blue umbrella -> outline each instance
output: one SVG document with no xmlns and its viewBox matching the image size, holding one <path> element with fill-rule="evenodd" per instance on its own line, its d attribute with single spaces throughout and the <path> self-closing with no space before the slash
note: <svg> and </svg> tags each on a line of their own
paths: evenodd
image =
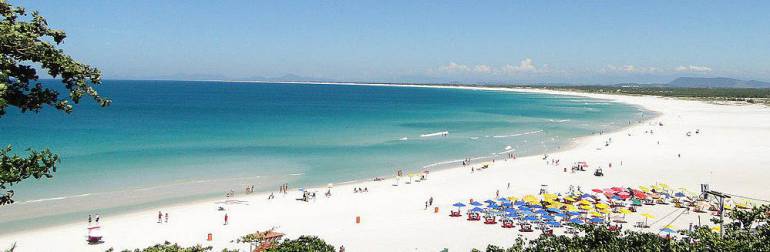
<svg viewBox="0 0 770 252">
<path fill-rule="evenodd" d="M 685 194 L 682 192 L 678 192 L 674 195 L 677 197 L 685 197 Z"/>
<path fill-rule="evenodd" d="M 589 221 L 593 223 L 601 223 L 605 221 L 603 219 L 598 217 L 593 217 L 595 218 L 591 218 Z"/>
<path fill-rule="evenodd" d="M 616 195 L 611 198 L 614 200 L 621 200 L 623 199 Z"/>
<path fill-rule="evenodd" d="M 523 219 L 526 221 L 535 221 L 539 219 L 536 216 L 530 215 L 531 216 L 527 216 Z"/>
<path fill-rule="evenodd" d="M 593 197 L 589 194 L 584 194 L 579 198 L 591 198 Z"/>
<path fill-rule="evenodd" d="M 495 202 L 491 203 L 487 206 L 490 208 L 496 208 L 498 207 L 497 203 L 493 203 Z"/>
<path fill-rule="evenodd" d="M 540 209 L 534 212 L 542 215 L 548 215 L 549 213 L 548 211 Z"/>
<path fill-rule="evenodd" d="M 544 208 L 540 205 L 531 205 L 533 206 L 529 206 L 532 208 Z"/>
<path fill-rule="evenodd" d="M 469 211 L 475 212 L 478 212 L 483 210 L 483 209 L 478 207 L 474 207 L 474 208 Z"/>
<path fill-rule="evenodd" d="M 525 202 L 521 201 L 515 201 L 514 204 L 516 206 L 520 206 L 525 205 Z"/>
<path fill-rule="evenodd" d="M 582 225 L 585 223 L 581 220 L 577 218 L 572 218 L 574 219 L 570 219 L 570 222 L 575 224 Z"/>
<path fill-rule="evenodd" d="M 561 212 L 561 210 L 557 208 L 548 208 L 548 211 L 556 213 Z"/>
<path fill-rule="evenodd" d="M 676 231 L 672 229 L 668 228 L 664 228 L 660 230 L 660 232 L 664 233 L 673 234 L 671 233 L 676 233 Z"/>
<path fill-rule="evenodd" d="M 477 201 L 475 201 L 473 202 L 469 204 L 475 206 L 479 206 L 483 205 L 483 204 Z"/>
<path fill-rule="evenodd" d="M 519 210 L 526 211 L 524 210 L 528 211 L 531 210 L 529 207 L 521 205 L 521 206 L 518 207 Z"/>
<path fill-rule="evenodd" d="M 504 202 L 508 202 L 511 201 L 505 198 L 502 197 L 497 200 L 499 201 Z"/>
<path fill-rule="evenodd" d="M 547 222 L 545 223 L 553 227 L 561 227 L 561 224 L 558 222 L 552 221 Z"/>
<path fill-rule="evenodd" d="M 505 209 L 505 212 L 513 213 L 517 213 L 518 211 L 516 209 L 508 208 L 509 209 Z"/>
<path fill-rule="evenodd" d="M 556 213 L 555 216 L 562 218 L 566 218 L 568 217 L 567 214 L 561 213 Z"/>
<path fill-rule="evenodd" d="M 466 205 L 462 203 L 459 202 L 454 204 L 451 206 L 458 207 L 465 207 Z"/>
<path fill-rule="evenodd" d="M 521 210 L 520 209 L 519 214 L 524 215 L 533 215 L 534 213 L 528 210 Z"/>
<path fill-rule="evenodd" d="M 576 211 L 568 211 L 567 214 L 575 216 L 573 215 L 580 215 L 580 212 Z"/>
<path fill-rule="evenodd" d="M 490 204 L 493 203 L 495 203 L 493 200 L 489 199 L 483 202 Z"/>
<path fill-rule="evenodd" d="M 515 213 L 511 212 L 510 212 L 506 215 L 509 217 L 510 217 L 514 218 L 519 216 Z"/>
<path fill-rule="evenodd" d="M 545 215 L 541 217 L 543 218 L 542 219 L 551 221 L 554 220 L 554 217 L 549 215 Z"/>
<path fill-rule="evenodd" d="M 512 206 L 511 202 L 504 202 L 502 205 L 502 206 L 507 207 L 512 207 Z"/>
</svg>

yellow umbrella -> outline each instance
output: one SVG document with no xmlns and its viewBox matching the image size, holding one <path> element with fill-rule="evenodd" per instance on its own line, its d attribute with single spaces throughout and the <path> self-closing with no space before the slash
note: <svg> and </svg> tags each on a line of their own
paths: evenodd
<svg viewBox="0 0 770 252">
<path fill-rule="evenodd" d="M 598 203 L 600 204 L 596 204 L 596 207 L 600 209 L 605 209 L 609 208 L 609 205 L 602 203 Z"/>
<path fill-rule="evenodd" d="M 579 201 L 578 200 L 578 204 L 583 205 L 589 205 L 592 203 L 584 199 Z"/>
<path fill-rule="evenodd" d="M 560 208 L 565 204 L 558 202 L 551 202 L 550 207 L 556 208 Z"/>
<path fill-rule="evenodd" d="M 511 201 L 515 201 L 519 199 L 518 198 L 514 196 L 510 196 L 506 198 Z"/>
<path fill-rule="evenodd" d="M 559 197 L 555 194 L 554 194 L 547 193 L 542 195 L 545 200 L 553 200 L 558 198 Z"/>
<path fill-rule="evenodd" d="M 599 209 L 598 211 L 602 213 L 606 214 L 610 212 L 609 209 L 605 208 L 603 209 Z"/>
<path fill-rule="evenodd" d="M 659 186 L 665 189 L 669 189 L 669 185 L 668 185 L 664 183 L 659 183 Z"/>
<path fill-rule="evenodd" d="M 640 186 L 639 189 L 644 192 L 646 193 L 650 191 L 650 189 L 648 187 L 644 186 Z"/>
<path fill-rule="evenodd" d="M 581 205 L 581 206 L 580 208 L 585 210 L 589 210 L 593 209 L 593 207 L 589 205 Z"/>
<path fill-rule="evenodd" d="M 720 232 L 720 228 L 721 230 L 720 226 L 715 226 L 710 229 L 715 232 Z"/>
<path fill-rule="evenodd" d="M 564 199 L 568 201 L 573 201 L 571 202 L 577 201 L 572 197 L 565 197 Z"/>
<path fill-rule="evenodd" d="M 659 186 L 655 185 L 653 185 L 652 188 L 653 189 L 657 191 L 662 191 L 662 190 Z"/>
<path fill-rule="evenodd" d="M 732 210 L 732 206 L 731 206 L 727 204 L 725 204 L 724 207 L 725 208 L 723 209 Z"/>
<path fill-rule="evenodd" d="M 632 213 L 629 209 L 623 208 L 622 207 L 619 211 L 620 213 L 625 215 L 626 214 L 630 214 Z"/>
<path fill-rule="evenodd" d="M 652 219 L 656 218 L 652 215 L 648 213 L 644 213 L 640 215 L 644 217 L 646 218 Z"/>
<path fill-rule="evenodd" d="M 566 210 L 569 211 L 576 211 L 578 210 L 576 206 L 572 205 L 566 205 Z"/>
<path fill-rule="evenodd" d="M 523 200 L 524 201 L 528 203 L 536 203 L 540 201 L 535 196 L 531 195 L 528 195 L 524 197 Z"/>
<path fill-rule="evenodd" d="M 589 214 L 592 216 L 596 217 L 600 217 L 603 215 L 599 213 L 594 211 L 591 211 Z"/>
</svg>

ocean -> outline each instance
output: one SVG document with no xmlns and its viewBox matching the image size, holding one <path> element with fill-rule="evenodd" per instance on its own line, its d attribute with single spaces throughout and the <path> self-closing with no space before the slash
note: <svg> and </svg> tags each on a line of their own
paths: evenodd
<svg viewBox="0 0 770 252">
<path fill-rule="evenodd" d="M 12 144 L 18 154 L 28 148 L 49 148 L 61 155 L 62 160 L 53 178 L 27 181 L 11 187 L 16 193 L 14 205 L 0 207 L 0 232 L 73 221 L 91 212 L 114 213 L 171 203 L 222 196 L 227 191 L 243 192 L 244 187 L 253 185 L 257 191 L 276 190 L 280 184 L 288 183 L 291 188 L 319 186 L 365 180 L 378 176 L 394 176 L 399 169 L 405 173 L 456 166 L 463 158 L 500 158 L 510 151 L 519 156 L 540 154 L 568 147 L 575 138 L 620 128 L 651 114 L 639 108 L 615 102 L 580 97 L 498 91 L 439 88 L 321 84 L 254 83 L 232 82 L 106 80 L 97 90 L 114 101 L 111 106 L 102 109 L 89 101 L 82 101 L 70 115 L 47 107 L 39 113 L 21 113 L 13 107 L 0 121 L 0 145 Z"/>
</svg>

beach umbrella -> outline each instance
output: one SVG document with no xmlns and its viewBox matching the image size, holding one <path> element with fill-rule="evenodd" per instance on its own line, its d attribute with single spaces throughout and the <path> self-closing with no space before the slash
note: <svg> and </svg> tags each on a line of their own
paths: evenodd
<svg viewBox="0 0 770 252">
<path fill-rule="evenodd" d="M 452 206 L 460 208 L 461 207 L 465 207 L 466 205 L 462 203 L 458 202 L 452 205 Z"/>
<path fill-rule="evenodd" d="M 593 211 L 589 212 L 590 215 L 596 217 L 600 217 L 602 216 L 599 212 Z"/>
<path fill-rule="evenodd" d="M 604 192 L 600 189 L 596 188 L 591 190 L 594 192 L 597 193 L 602 193 Z"/>
<path fill-rule="evenodd" d="M 626 190 L 625 188 L 617 187 L 612 187 L 611 190 L 617 193 L 622 192 Z"/>
<path fill-rule="evenodd" d="M 512 207 L 512 203 L 510 202 L 506 202 L 500 205 L 502 205 L 502 206 L 507 208 Z"/>
<path fill-rule="evenodd" d="M 720 226 L 715 226 L 710 229 L 715 232 L 720 232 L 721 229 Z"/>
<path fill-rule="evenodd" d="M 581 206 L 580 208 L 584 210 L 590 210 L 594 208 L 590 205 L 581 205 Z"/>
<path fill-rule="evenodd" d="M 517 207 L 519 208 L 517 209 L 522 210 L 527 210 L 527 211 L 531 210 L 531 208 L 527 206 L 523 205 Z"/>
<path fill-rule="evenodd" d="M 518 212 L 520 213 L 518 214 L 523 215 L 534 215 L 534 213 L 528 210 L 522 210 Z"/>
<path fill-rule="evenodd" d="M 576 206 L 572 205 L 567 205 L 565 206 L 567 211 L 576 211 L 579 209 Z"/>
<path fill-rule="evenodd" d="M 596 208 L 601 209 L 605 209 L 609 208 L 609 205 L 602 203 L 598 203 L 600 204 L 596 204 Z"/>
<path fill-rule="evenodd" d="M 563 219 L 568 217 L 568 215 L 564 213 L 557 213 L 553 216 L 559 217 Z"/>
<path fill-rule="evenodd" d="M 619 197 L 621 196 L 616 195 L 611 197 L 613 198 L 611 199 L 619 201 L 623 200 L 623 198 Z"/>
<path fill-rule="evenodd" d="M 682 192 L 677 192 L 676 194 L 675 192 L 675 197 L 685 197 L 685 194 Z"/>
<path fill-rule="evenodd" d="M 518 200 L 518 198 L 514 196 L 510 196 L 506 198 L 510 201 L 514 201 Z"/>
<path fill-rule="evenodd" d="M 650 191 L 650 189 L 648 187 L 644 186 L 640 186 L 639 189 L 644 192 L 646 193 Z"/>
<path fill-rule="evenodd" d="M 539 209 L 543 208 L 541 205 L 533 205 L 529 207 L 533 208 L 537 208 Z"/>
<path fill-rule="evenodd" d="M 625 191 L 622 191 L 616 194 L 619 196 L 624 197 L 629 197 L 631 194 L 630 193 Z"/>
<path fill-rule="evenodd" d="M 528 215 L 530 216 L 527 216 L 523 219 L 526 221 L 535 221 L 539 219 L 537 217 L 533 215 Z"/>
<path fill-rule="evenodd" d="M 540 201 L 535 196 L 531 195 L 526 195 L 523 199 L 524 202 L 530 203 L 536 203 Z"/>
<path fill-rule="evenodd" d="M 664 183 L 659 183 L 658 185 L 663 188 L 665 189 L 669 189 L 669 185 L 668 185 Z"/>
<path fill-rule="evenodd" d="M 547 193 L 542 195 L 544 199 L 548 201 L 549 200 L 554 200 L 558 198 L 559 197 L 555 194 Z"/>
<path fill-rule="evenodd" d="M 577 202 L 577 203 L 581 205 L 589 205 L 592 203 L 587 200 L 584 199 Z"/>
<path fill-rule="evenodd" d="M 589 194 L 584 194 L 579 197 L 581 198 L 591 198 L 593 197 Z"/>
<path fill-rule="evenodd" d="M 564 198 L 566 201 L 570 201 L 572 202 L 576 201 L 575 198 L 569 196 Z"/>
<path fill-rule="evenodd" d="M 561 210 L 557 208 L 548 208 L 547 210 L 551 212 L 557 213 L 562 211 Z"/>
<path fill-rule="evenodd" d="M 478 207 L 475 207 L 470 210 L 470 211 L 474 212 L 478 212 L 483 211 L 483 209 Z"/>
<path fill-rule="evenodd" d="M 656 218 L 652 215 L 648 213 L 644 213 L 640 215 L 644 217 L 645 217 L 645 226 L 646 226 L 648 219 L 652 219 Z"/>
<path fill-rule="evenodd" d="M 517 206 L 521 206 L 525 205 L 525 202 L 517 200 L 518 201 L 515 201 L 513 205 Z"/>
<path fill-rule="evenodd" d="M 553 221 L 554 219 L 554 217 L 549 215 L 543 215 L 542 218 L 544 220 Z"/>
<path fill-rule="evenodd" d="M 580 215 L 580 212 L 574 211 L 568 211 L 567 214 L 570 215 L 574 216 L 576 215 Z"/>
<path fill-rule="evenodd" d="M 610 210 L 606 208 L 604 209 L 599 209 L 598 212 L 605 214 L 611 213 L 610 212 Z"/>
<path fill-rule="evenodd" d="M 502 197 L 498 199 L 498 201 L 505 202 L 509 202 L 511 201 L 506 198 Z"/>
<path fill-rule="evenodd" d="M 676 231 L 670 228 L 662 228 L 664 229 L 660 229 L 660 233 L 667 234 L 672 234 L 676 233 Z"/>
<path fill-rule="evenodd" d="M 474 202 L 470 203 L 470 205 L 477 206 L 482 206 L 483 204 L 477 201 L 472 201 Z"/>
<path fill-rule="evenodd" d="M 554 221 L 550 221 L 545 223 L 553 227 L 561 227 L 561 224 L 558 222 Z"/>
<path fill-rule="evenodd" d="M 550 213 L 547 211 L 542 209 L 538 209 L 540 210 L 535 211 L 535 213 L 543 215 L 547 215 Z"/>
<path fill-rule="evenodd" d="M 598 217 L 595 217 L 588 220 L 593 223 L 601 223 L 605 221 L 603 219 Z"/>
<path fill-rule="evenodd" d="M 619 213 L 626 215 L 626 214 L 630 214 L 632 213 L 629 209 L 623 208 L 622 207 L 619 211 Z"/>
<path fill-rule="evenodd" d="M 568 220 L 572 223 L 580 225 L 586 224 L 583 221 L 577 218 L 573 218 L 573 219 Z"/>
<path fill-rule="evenodd" d="M 483 202 L 490 204 L 494 203 L 496 202 L 490 199 L 486 200 Z"/>
</svg>

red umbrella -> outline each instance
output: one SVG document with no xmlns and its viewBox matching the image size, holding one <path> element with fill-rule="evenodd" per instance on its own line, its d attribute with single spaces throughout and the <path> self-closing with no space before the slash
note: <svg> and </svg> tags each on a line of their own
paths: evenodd
<svg viewBox="0 0 770 252">
<path fill-rule="evenodd" d="M 601 193 L 604 192 L 600 189 L 592 189 L 593 192 L 597 193 Z"/>
<path fill-rule="evenodd" d="M 631 195 L 627 192 L 623 191 L 624 192 L 619 192 L 617 195 L 621 197 L 628 197 Z"/>
<path fill-rule="evenodd" d="M 647 197 L 648 196 L 644 193 L 635 193 L 634 196 L 640 199 L 646 199 Z"/>
<path fill-rule="evenodd" d="M 613 187 L 610 189 L 616 192 L 621 192 L 626 190 L 626 189 L 618 187 Z"/>
</svg>

